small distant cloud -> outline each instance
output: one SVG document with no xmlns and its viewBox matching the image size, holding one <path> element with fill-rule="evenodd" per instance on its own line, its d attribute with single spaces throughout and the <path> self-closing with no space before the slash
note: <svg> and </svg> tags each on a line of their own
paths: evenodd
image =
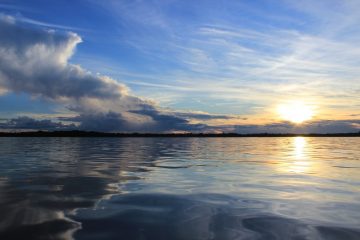
<svg viewBox="0 0 360 240">
<path fill-rule="evenodd" d="M 320 133 L 324 134 L 329 133 L 346 133 L 359 132 L 360 120 L 321 120 L 319 121 L 311 121 L 306 123 L 300 124 L 295 124 L 288 122 L 284 122 L 268 124 L 260 125 L 240 125 L 234 126 L 233 131 L 238 133 L 242 133 L 246 134 L 251 133 L 295 133 L 299 134 L 304 133 Z"/>
<path fill-rule="evenodd" d="M 6 94 L 8 91 L 5 89 L 0 88 L 0 96 Z"/>
<path fill-rule="evenodd" d="M 230 115 L 212 114 L 201 112 L 178 112 L 178 111 L 174 113 L 176 116 L 187 119 L 207 120 L 220 119 L 231 119 L 236 117 Z"/>
<path fill-rule="evenodd" d="M 77 129 L 77 127 L 73 124 L 64 124 L 60 122 L 55 122 L 47 119 L 45 120 L 38 120 L 25 116 L 21 116 L 23 117 L 20 117 L 8 120 L 4 120 L 4 122 L 0 124 L 0 129 L 7 129 L 12 130 L 16 129 L 29 130 L 70 130 Z"/>
</svg>

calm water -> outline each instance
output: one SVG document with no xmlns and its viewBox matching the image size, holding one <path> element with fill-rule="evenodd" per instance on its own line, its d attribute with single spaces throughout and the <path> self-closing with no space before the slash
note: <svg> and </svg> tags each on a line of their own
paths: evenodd
<svg viewBox="0 0 360 240">
<path fill-rule="evenodd" d="M 0 138 L 0 239 L 89 239 L 190 240 L 217 239 L 221 240 L 238 239 L 324 239 L 328 240 L 337 239 L 345 240 L 360 239 L 360 138 L 124 138 Z"/>
</svg>

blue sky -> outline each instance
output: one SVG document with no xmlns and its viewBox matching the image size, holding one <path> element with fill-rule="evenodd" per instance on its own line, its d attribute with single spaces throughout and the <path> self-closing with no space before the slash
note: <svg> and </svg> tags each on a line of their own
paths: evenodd
<svg viewBox="0 0 360 240">
<path fill-rule="evenodd" d="M 287 121 L 276 113 L 277 106 L 287 104 L 289 109 L 293 101 L 301 102 L 314 112 L 311 121 L 318 123 L 322 121 L 335 121 L 337 130 L 339 121 L 355 131 L 358 125 L 360 110 L 360 85 L 359 72 L 360 56 L 359 1 L 309 1 L 268 0 L 260 1 L 160 1 L 94 1 L 90 0 L 68 1 L 13 0 L 0 2 L 0 12 L 17 20 L 16 24 L 28 29 L 55 30 L 58 35 L 72 32 L 82 39 L 73 46 L 74 51 L 66 60 L 69 65 L 76 65 L 96 76 L 106 76 L 126 86 L 129 95 L 150 102 L 160 115 L 182 116 L 183 112 L 214 115 L 211 120 L 186 118 L 190 123 L 224 127 L 243 125 L 265 125 Z M 2 86 L 4 93 L 0 97 L 0 118 L 24 116 L 55 119 L 60 116 L 73 116 L 84 114 L 68 106 L 72 104 L 42 93 L 20 88 L 12 89 Z M 111 111 L 122 113 L 127 112 L 139 114 L 139 109 L 110 107 L 102 110 L 103 115 Z M 226 120 L 215 115 L 228 115 Z M 151 118 L 155 119 L 153 115 L 146 115 Z"/>
</svg>

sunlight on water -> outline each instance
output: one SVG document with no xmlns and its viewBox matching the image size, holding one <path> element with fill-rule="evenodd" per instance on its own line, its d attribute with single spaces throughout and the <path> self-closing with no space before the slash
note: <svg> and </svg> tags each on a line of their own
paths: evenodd
<svg viewBox="0 0 360 240">
<path fill-rule="evenodd" d="M 297 137 L 293 138 L 93 138 L 3 138 L 0 142 L 0 211 L 2 215 L 0 222 L 0 239 L 46 239 L 105 239 L 205 239 L 233 240 L 239 239 L 360 239 L 360 157 L 360 138 L 313 138 Z"/>
<path fill-rule="evenodd" d="M 295 151 L 294 151 L 296 160 L 297 159 L 304 159 L 302 158 L 307 157 L 303 155 L 305 154 L 304 153 L 306 145 L 306 139 L 303 137 L 295 137 L 293 140 L 294 147 Z"/>
<path fill-rule="evenodd" d="M 307 144 L 306 139 L 303 137 L 296 137 L 293 139 L 294 149 L 294 159 L 292 164 L 289 170 L 296 173 L 305 173 L 310 170 L 311 165 L 310 160 L 307 155 L 306 157 L 306 152 Z"/>
</svg>

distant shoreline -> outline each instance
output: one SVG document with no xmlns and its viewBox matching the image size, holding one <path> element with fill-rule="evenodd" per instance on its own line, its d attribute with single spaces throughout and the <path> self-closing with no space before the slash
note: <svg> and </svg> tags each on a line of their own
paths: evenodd
<svg viewBox="0 0 360 240">
<path fill-rule="evenodd" d="M 322 134 L 273 134 L 269 133 L 249 134 L 227 133 L 109 133 L 103 132 L 81 131 L 38 131 L 34 132 L 0 132 L 0 137 L 117 137 L 121 138 L 138 137 L 195 137 L 200 138 L 233 137 L 297 137 L 301 136 L 306 137 L 360 137 L 360 132 L 356 133 L 344 133 Z"/>
</svg>

